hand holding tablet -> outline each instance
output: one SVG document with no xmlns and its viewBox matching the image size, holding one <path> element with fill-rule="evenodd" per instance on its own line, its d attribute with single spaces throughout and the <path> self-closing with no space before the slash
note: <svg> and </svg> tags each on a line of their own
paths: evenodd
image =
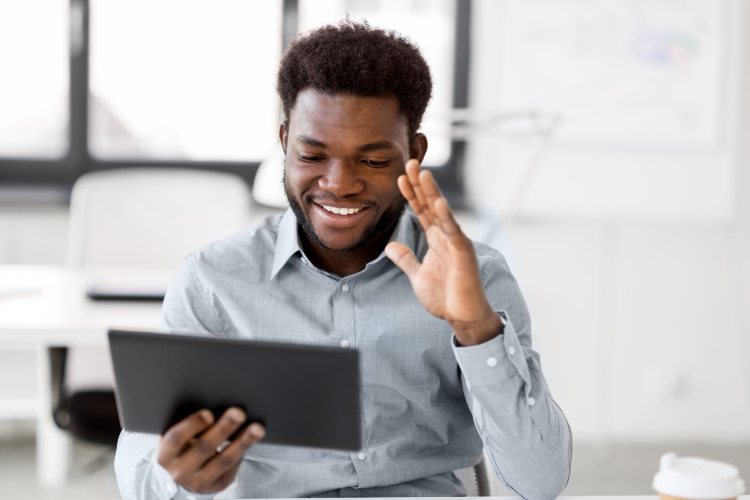
<svg viewBox="0 0 750 500">
<path fill-rule="evenodd" d="M 207 410 L 198 411 L 169 428 L 160 441 L 158 459 L 159 464 L 167 470 L 178 485 L 196 493 L 215 493 L 223 490 L 233 482 L 245 452 L 254 444 L 264 437 L 265 429 L 259 423 L 252 423 L 228 444 L 224 445 L 246 421 L 245 413 L 238 408 L 230 407 L 216 422 L 213 413 Z"/>
</svg>

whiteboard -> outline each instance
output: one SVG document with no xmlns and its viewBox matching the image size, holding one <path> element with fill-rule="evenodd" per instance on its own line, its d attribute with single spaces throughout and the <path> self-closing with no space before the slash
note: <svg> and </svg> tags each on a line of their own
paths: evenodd
<svg viewBox="0 0 750 500">
<path fill-rule="evenodd" d="M 502 32 L 501 81 L 500 91 L 503 108 L 510 109 L 531 107 L 562 113 L 563 121 L 556 142 L 580 145 L 605 145 L 684 151 L 711 151 L 719 145 L 721 130 L 722 57 L 724 52 L 724 0 L 507 0 Z"/>
</svg>

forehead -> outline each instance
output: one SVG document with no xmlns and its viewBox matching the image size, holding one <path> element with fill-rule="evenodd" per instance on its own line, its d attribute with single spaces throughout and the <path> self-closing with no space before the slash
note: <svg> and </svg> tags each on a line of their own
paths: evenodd
<svg viewBox="0 0 750 500">
<path fill-rule="evenodd" d="M 290 131 L 295 135 L 304 135 L 325 141 L 322 137 L 367 141 L 373 140 L 375 136 L 393 141 L 408 140 L 408 129 L 405 117 L 400 113 L 398 100 L 394 97 L 361 97 L 348 94 L 330 95 L 311 89 L 306 89 L 299 94 L 290 118 Z"/>
</svg>

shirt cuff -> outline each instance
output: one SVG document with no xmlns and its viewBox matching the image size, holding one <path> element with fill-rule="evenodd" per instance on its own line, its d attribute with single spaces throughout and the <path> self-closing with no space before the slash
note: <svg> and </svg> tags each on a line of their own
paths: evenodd
<svg viewBox="0 0 750 500">
<path fill-rule="evenodd" d="M 218 493 L 209 493 L 205 494 L 195 493 L 188 490 L 180 486 L 177 486 L 177 492 L 173 499 L 174 500 L 212 500 Z"/>
<path fill-rule="evenodd" d="M 466 347 L 458 347 L 454 334 L 452 341 L 452 347 L 457 361 L 469 388 L 494 384 L 518 375 L 522 378 L 528 392 L 530 379 L 528 366 L 525 358 L 525 354 L 512 323 L 504 311 L 498 311 L 504 324 L 503 333 L 490 340 L 478 345 Z"/>
<path fill-rule="evenodd" d="M 154 470 L 154 475 L 162 492 L 165 492 L 165 498 L 172 500 L 211 500 L 215 497 L 217 493 L 200 494 L 192 492 L 176 484 L 170 473 L 159 464 L 157 458 L 158 448 L 152 457 L 152 462 Z"/>
</svg>

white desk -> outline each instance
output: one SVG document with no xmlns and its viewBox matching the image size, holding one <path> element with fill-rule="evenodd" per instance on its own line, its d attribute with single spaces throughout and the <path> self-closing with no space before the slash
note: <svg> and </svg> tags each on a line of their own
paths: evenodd
<svg viewBox="0 0 750 500">
<path fill-rule="evenodd" d="M 29 408 L 33 408 L 36 420 L 37 476 L 41 484 L 52 486 L 64 484 L 66 480 L 70 447 L 68 435 L 56 427 L 52 419 L 50 371 L 48 347 L 106 345 L 106 331 L 113 327 L 128 329 L 158 330 L 161 304 L 152 302 L 111 302 L 91 301 L 85 297 L 85 291 L 94 276 L 111 278 L 124 271 L 77 272 L 58 266 L 0 265 L 0 348 L 29 348 L 37 351 L 37 393 L 34 399 L 6 403 L 2 413 L 5 417 L 28 417 Z M 149 280 L 168 280 L 168 273 L 163 270 L 130 270 L 125 272 L 126 279 L 134 281 L 143 278 Z"/>
</svg>

